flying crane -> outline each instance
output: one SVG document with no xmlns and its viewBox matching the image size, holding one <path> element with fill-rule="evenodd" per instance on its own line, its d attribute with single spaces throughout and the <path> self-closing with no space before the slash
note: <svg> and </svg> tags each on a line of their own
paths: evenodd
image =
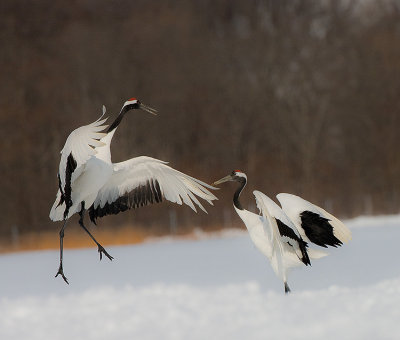
<svg viewBox="0 0 400 340">
<path fill-rule="evenodd" d="M 312 243 L 325 248 L 329 246 L 335 247 L 340 246 L 351 239 L 351 232 L 343 223 L 323 209 L 295 195 L 283 193 L 276 195 L 282 208 L 260 191 L 253 191 L 260 214 L 256 214 L 244 209 L 238 199 L 247 182 L 247 175 L 239 170 L 236 170 L 212 184 L 217 185 L 229 181 L 238 182 L 239 186 L 234 194 L 233 201 L 234 207 L 239 216 L 243 221 L 247 228 L 251 239 L 255 245 L 270 261 L 275 274 L 284 282 L 285 293 L 291 292 L 287 280 L 288 272 L 291 268 L 301 265 L 311 265 L 310 259 L 316 259 L 328 255 L 324 252 L 316 249 L 309 248 L 308 243 Z"/>
<path fill-rule="evenodd" d="M 140 109 L 152 114 L 156 115 L 158 111 L 145 105 L 134 97 L 125 102 L 117 117 L 110 126 L 104 124 L 107 119 L 103 118 L 106 110 L 103 105 L 103 115 L 94 122 L 88 125 L 80 127 L 71 132 L 61 152 L 61 158 L 58 174 L 59 187 L 56 198 L 50 212 L 50 219 L 54 221 L 64 221 L 59 234 L 60 240 L 60 262 L 56 278 L 59 274 L 67 284 L 68 282 L 63 270 L 63 241 L 67 220 L 76 213 L 80 215 L 79 224 L 89 235 L 98 247 L 101 261 L 103 254 L 111 260 L 114 259 L 93 236 L 84 224 L 84 215 L 87 209 L 91 221 L 96 224 L 96 219 L 111 214 L 117 214 L 126 210 L 160 202 L 164 199 L 179 204 L 184 203 L 196 211 L 196 206 L 207 212 L 197 198 L 203 199 L 212 205 L 216 197 L 207 189 L 216 189 L 211 186 L 197 179 L 169 167 L 166 162 L 146 156 L 136 157 L 123 162 L 112 163 L 111 159 L 110 144 L 116 130 L 126 113 L 131 110 Z"/>
</svg>

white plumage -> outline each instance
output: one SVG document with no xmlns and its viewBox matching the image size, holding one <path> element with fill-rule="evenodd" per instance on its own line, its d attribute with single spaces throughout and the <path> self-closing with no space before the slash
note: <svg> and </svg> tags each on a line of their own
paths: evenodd
<svg viewBox="0 0 400 340">
<path fill-rule="evenodd" d="M 260 212 L 264 217 L 265 220 L 269 222 L 270 228 L 264 228 L 272 230 L 272 235 L 275 240 L 279 240 L 279 244 L 283 244 L 290 252 L 294 252 L 300 260 L 304 254 L 302 253 L 299 241 L 295 242 L 293 241 L 296 240 L 302 239 L 297 229 L 278 205 L 267 196 L 259 191 L 253 191 L 256 200 L 256 204 Z M 290 233 L 283 233 L 285 232 L 280 233 L 278 225 L 277 220 L 281 221 L 283 224 L 289 228 L 285 231 Z M 294 235 L 289 235 L 292 231 Z"/>
<path fill-rule="evenodd" d="M 115 132 L 125 113 L 132 109 L 141 109 L 155 115 L 155 110 L 144 105 L 134 98 L 130 98 L 123 106 L 118 116 L 110 127 L 103 124 L 107 121 L 103 117 L 106 111 L 103 106 L 103 115 L 93 123 L 76 129 L 70 134 L 62 150 L 58 176 L 59 180 L 59 189 L 54 203 L 50 212 L 50 218 L 54 221 L 65 220 L 60 232 L 60 266 L 56 276 L 60 274 L 67 283 L 62 264 L 64 228 L 69 217 L 76 213 L 80 214 L 79 224 L 90 236 L 97 245 L 101 258 L 104 253 L 109 259 L 113 259 L 90 233 L 83 223 L 84 212 L 88 208 L 90 219 L 94 222 L 100 217 L 110 214 L 116 214 L 131 208 L 137 208 L 148 204 L 160 202 L 164 199 L 179 204 L 186 204 L 196 211 L 196 206 L 206 212 L 204 207 L 196 197 L 203 199 L 212 205 L 216 198 L 208 189 L 215 188 L 201 181 L 169 167 L 166 162 L 145 156 L 138 157 L 122 162 L 113 164 L 111 160 L 110 143 Z"/>
<path fill-rule="evenodd" d="M 95 208 L 99 206 L 102 208 L 107 203 L 112 203 L 119 197 L 141 185 L 145 185 L 149 181 L 158 181 L 161 191 L 162 196 L 166 199 L 174 203 L 180 204 L 184 203 L 191 207 L 196 212 L 196 205 L 206 212 L 201 203 L 196 199 L 195 194 L 211 204 L 215 196 L 209 192 L 206 188 L 213 188 L 205 183 L 176 170 L 168 166 L 166 162 L 146 156 L 141 156 L 119 163 L 113 164 L 113 173 L 105 185 L 99 191 L 94 204 Z"/>
<path fill-rule="evenodd" d="M 277 195 L 282 208 L 260 191 L 254 191 L 256 203 L 261 215 L 255 214 L 242 208 L 239 199 L 241 193 L 247 182 L 247 177 L 243 172 L 236 170 L 229 175 L 215 182 L 214 186 L 227 181 L 237 181 L 240 185 L 233 197 L 234 208 L 245 224 L 251 239 L 257 248 L 268 258 L 275 273 L 284 283 L 286 293 L 290 291 L 287 281 L 288 274 L 291 268 L 302 265 L 311 265 L 310 259 L 318 259 L 328 254 L 317 249 L 308 248 L 307 241 L 323 247 L 331 246 L 335 247 L 351 239 L 351 233 L 344 224 L 321 208 L 297 196 L 289 194 L 281 194 Z"/>
<path fill-rule="evenodd" d="M 59 167 L 59 171 L 62 187 L 65 187 L 65 176 L 61 176 L 61 173 L 65 175 L 68 161 L 68 156 L 72 153 L 74 159 L 76 163 L 76 168 L 72 174 L 71 182 L 74 182 L 83 172 L 86 162 L 93 156 L 97 154 L 96 148 L 104 145 L 104 143 L 100 140 L 107 135 L 103 132 L 108 126 L 103 124 L 108 119 L 101 119 L 105 113 L 105 109 L 103 106 L 103 115 L 98 120 L 88 125 L 80 127 L 71 132 L 67 139 L 65 144 L 61 152 L 61 158 Z"/>
<path fill-rule="evenodd" d="M 111 155 L 107 158 L 107 150 L 110 155 L 110 145 L 101 140 L 108 135 L 103 132 L 109 125 L 103 125 L 106 119 L 102 119 L 105 113 L 105 107 L 103 107 L 103 115 L 96 121 L 88 125 L 77 128 L 69 135 L 61 152 L 61 158 L 58 175 L 59 179 L 59 188 L 56 199 L 50 211 L 50 219 L 54 221 L 59 221 L 70 217 L 81 210 L 81 202 L 85 201 L 86 208 L 94 202 L 93 195 L 104 185 L 112 173 Z M 69 196 L 71 206 L 67 208 L 67 196 Z M 99 152 L 100 148 L 104 148 L 105 152 Z M 66 209 L 68 214 L 64 216 Z M 115 130 L 114 131 L 108 134 L 113 134 Z"/>
</svg>

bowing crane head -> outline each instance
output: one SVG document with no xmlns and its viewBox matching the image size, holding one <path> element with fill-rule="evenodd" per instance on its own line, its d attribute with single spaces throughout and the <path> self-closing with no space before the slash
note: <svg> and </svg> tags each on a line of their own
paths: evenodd
<svg viewBox="0 0 400 340">
<path fill-rule="evenodd" d="M 218 185 L 222 183 L 230 181 L 241 182 L 245 182 L 247 181 L 247 177 L 245 173 L 239 170 L 234 170 L 228 175 L 214 182 L 213 185 Z"/>
<path fill-rule="evenodd" d="M 129 98 L 124 104 L 121 111 L 126 111 L 124 112 L 134 109 L 140 109 L 145 111 L 154 115 L 157 115 L 157 110 L 146 105 L 142 103 L 136 98 Z"/>
</svg>

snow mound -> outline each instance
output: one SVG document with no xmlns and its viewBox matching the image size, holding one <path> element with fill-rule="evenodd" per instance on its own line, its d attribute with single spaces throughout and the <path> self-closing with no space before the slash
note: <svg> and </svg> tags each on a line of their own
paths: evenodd
<svg viewBox="0 0 400 340">
<path fill-rule="evenodd" d="M 5 339 L 98 339 L 229 339 L 333 339 L 397 339 L 400 334 L 400 278 L 361 288 L 342 288 L 333 286 L 323 290 L 295 292 L 288 296 L 272 291 L 264 292 L 256 282 L 203 288 L 184 285 L 174 285 L 158 284 L 140 288 L 129 286 L 119 289 L 111 287 L 104 287 L 80 293 L 42 298 L 2 299 L 0 306 L 2 316 L 0 320 L 0 338 Z"/>
</svg>

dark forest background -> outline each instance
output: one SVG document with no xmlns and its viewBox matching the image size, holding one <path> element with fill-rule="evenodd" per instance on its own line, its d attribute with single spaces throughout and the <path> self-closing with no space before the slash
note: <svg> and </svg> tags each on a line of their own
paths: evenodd
<svg viewBox="0 0 400 340">
<path fill-rule="evenodd" d="M 256 188 L 272 197 L 280 192 L 296 193 L 344 218 L 364 214 L 397 213 L 400 209 L 400 2 L 395 0 L 347 1 L 315 1 L 281 0 L 257 1 L 219 0 L 156 1 L 134 0 L 78 0 L 65 2 L 46 0 L 2 0 L 0 4 L 0 174 L 0 234 L 3 240 L 15 234 L 53 229 L 56 236 L 59 226 L 47 218 L 57 190 L 57 174 L 61 148 L 72 129 L 97 120 L 104 103 L 110 115 L 117 113 L 125 100 L 133 96 L 160 111 L 157 118 L 139 111 L 127 116 L 115 136 L 112 146 L 113 160 L 118 161 L 140 155 L 147 155 L 169 161 L 171 166 L 210 183 L 237 168 L 247 172 L 249 186 L 242 199 L 245 206 L 255 210 L 252 190 Z M 227 185 L 216 193 L 220 200 L 212 207 L 207 207 L 209 214 L 195 214 L 188 208 L 165 203 L 101 219 L 100 227 L 115 228 L 127 224 L 156 233 L 183 232 L 195 227 L 208 228 L 228 227 L 240 224 L 232 208 L 233 185 Z"/>
</svg>

